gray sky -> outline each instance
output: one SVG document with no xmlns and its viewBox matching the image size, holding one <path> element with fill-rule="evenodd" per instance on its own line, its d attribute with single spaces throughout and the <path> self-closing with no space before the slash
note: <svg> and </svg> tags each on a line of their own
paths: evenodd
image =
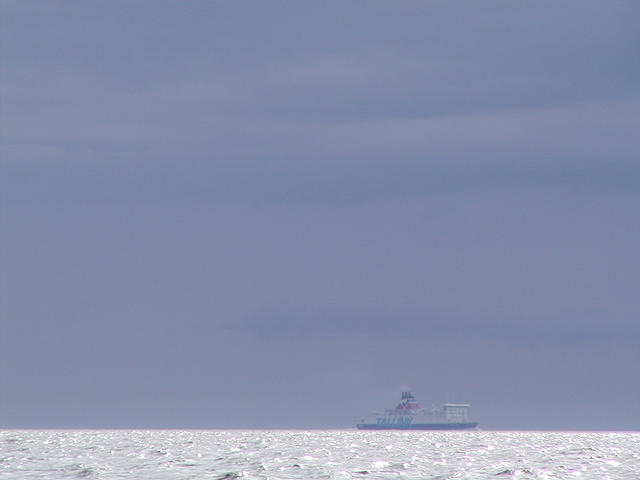
<svg viewBox="0 0 640 480">
<path fill-rule="evenodd" d="M 196 428 L 349 427 L 370 411 L 393 405 L 400 388 L 409 384 L 425 406 L 449 399 L 472 402 L 471 415 L 485 428 L 640 429 L 640 87 L 640 7 L 637 2 L 521 3 L 487 2 L 38 2 L 4 1 L 2 5 L 2 306 L 0 423 L 6 427 L 191 427 Z"/>
</svg>

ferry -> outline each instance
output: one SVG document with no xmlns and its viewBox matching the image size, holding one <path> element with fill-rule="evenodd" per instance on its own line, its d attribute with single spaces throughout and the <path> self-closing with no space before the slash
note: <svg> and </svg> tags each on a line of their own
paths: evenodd
<svg viewBox="0 0 640 480">
<path fill-rule="evenodd" d="M 357 429 L 364 430 L 455 430 L 477 428 L 478 422 L 468 421 L 468 409 L 471 405 L 464 403 L 446 403 L 440 408 L 422 409 L 410 391 L 403 391 L 401 397 L 401 402 L 394 408 L 373 414 L 356 425 Z"/>
</svg>

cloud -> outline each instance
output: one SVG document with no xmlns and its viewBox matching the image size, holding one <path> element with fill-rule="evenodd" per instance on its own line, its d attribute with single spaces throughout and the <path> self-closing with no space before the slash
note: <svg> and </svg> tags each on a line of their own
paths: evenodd
<svg viewBox="0 0 640 480">
<path fill-rule="evenodd" d="M 216 204 L 249 204 L 264 203 L 298 205 L 339 205 L 399 199 L 426 198 L 458 192 L 486 192 L 516 189 L 537 190 L 542 196 L 553 190 L 594 195 L 637 195 L 640 191 L 640 165 L 624 154 L 615 159 L 604 155 L 567 155 L 560 159 L 539 153 L 540 158 L 531 153 L 520 155 L 514 152 L 512 158 L 503 154 L 497 158 L 480 160 L 471 158 L 452 158 L 445 153 L 422 160 L 415 155 L 392 162 L 384 158 L 363 158 L 359 154 L 340 163 L 333 159 L 315 162 L 306 159 L 296 162 L 292 159 L 232 161 L 224 160 L 160 161 L 152 165 L 142 160 L 127 162 L 123 160 L 116 163 L 58 164 L 35 162 L 5 163 L 3 170 L 4 197 L 9 203 L 50 201 L 75 202 L 172 202 L 192 201 Z M 113 158 L 128 157 L 134 150 L 105 148 Z M 42 146 L 30 151 L 45 154 L 54 150 Z"/>
<path fill-rule="evenodd" d="M 365 403 L 402 380 L 444 393 L 457 384 L 474 393 L 474 405 L 494 411 L 494 426 L 592 425 L 594 408 L 610 405 L 601 422 L 629 427 L 629 418 L 637 418 L 637 374 L 638 304 L 639 185 L 640 33 L 635 5 L 587 0 L 579 4 L 482 2 L 461 6 L 451 2 L 189 2 L 187 7 L 159 0 L 150 3 L 96 2 L 4 2 L 3 7 L 3 150 L 1 185 L 6 243 L 6 347 L 0 352 L 7 366 L 6 425 L 93 425 L 89 416 L 111 415 L 103 426 L 169 426 L 182 417 L 191 426 L 262 426 L 336 425 L 336 413 L 349 425 Z M 310 402 L 289 402 L 291 384 Z"/>
<path fill-rule="evenodd" d="M 597 152 L 637 154 L 637 143 L 629 132 L 637 131 L 637 122 L 623 111 L 636 109 L 640 91 L 636 28 L 625 8 L 586 3 L 579 11 L 553 6 L 554 16 L 525 6 L 462 9 L 443 4 L 427 7 L 411 3 L 401 8 L 372 2 L 340 7 L 341 18 L 330 15 L 331 8 L 256 5 L 252 15 L 234 4 L 199 4 L 187 11 L 159 1 L 153 8 L 129 7 L 125 16 L 118 7 L 70 7 L 60 2 L 55 8 L 9 12 L 17 21 L 8 21 L 5 110 L 5 143 L 12 145 L 8 159 L 63 163 L 120 162 L 197 159 L 299 163 L 307 160 L 403 157 L 476 156 L 533 152 L 551 155 Z M 255 29 L 250 36 L 239 25 Z"/>
<path fill-rule="evenodd" d="M 491 313 L 438 310 L 420 312 L 392 311 L 387 312 L 342 310 L 296 311 L 259 311 L 241 321 L 224 325 L 224 330 L 245 330 L 264 338 L 295 337 L 311 338 L 318 335 L 341 336 L 347 335 L 366 336 L 373 338 L 448 339 L 452 340 L 487 339 L 512 343 L 555 344 L 592 342 L 596 341 L 637 343 L 640 339 L 640 325 L 632 318 L 611 318 L 605 314 L 578 315 L 572 314 L 550 318 L 537 318 L 524 315 L 517 316 Z"/>
</svg>

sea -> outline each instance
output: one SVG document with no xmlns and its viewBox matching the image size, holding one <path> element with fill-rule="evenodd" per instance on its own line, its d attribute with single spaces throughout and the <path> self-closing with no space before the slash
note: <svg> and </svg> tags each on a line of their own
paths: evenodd
<svg viewBox="0 0 640 480">
<path fill-rule="evenodd" d="M 279 479 L 434 479 L 640 479 L 640 432 L 537 432 L 509 431 L 413 432 L 338 430 L 328 431 L 313 430 L 305 431 L 264 430 L 260 431 L 151 430 L 147 431 L 127 430 L 11 430 L 0 432 L 0 479 L 208 479 L 224 480 Z"/>
</svg>

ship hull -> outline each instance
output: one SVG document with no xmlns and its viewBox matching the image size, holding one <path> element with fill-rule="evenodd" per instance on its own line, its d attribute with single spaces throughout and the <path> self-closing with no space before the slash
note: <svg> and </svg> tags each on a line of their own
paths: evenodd
<svg viewBox="0 0 640 480">
<path fill-rule="evenodd" d="M 476 422 L 468 422 L 464 423 L 426 423 L 420 424 L 420 423 L 404 425 L 372 424 L 365 423 L 356 425 L 357 429 L 362 430 L 461 430 L 475 428 L 479 424 Z"/>
</svg>

